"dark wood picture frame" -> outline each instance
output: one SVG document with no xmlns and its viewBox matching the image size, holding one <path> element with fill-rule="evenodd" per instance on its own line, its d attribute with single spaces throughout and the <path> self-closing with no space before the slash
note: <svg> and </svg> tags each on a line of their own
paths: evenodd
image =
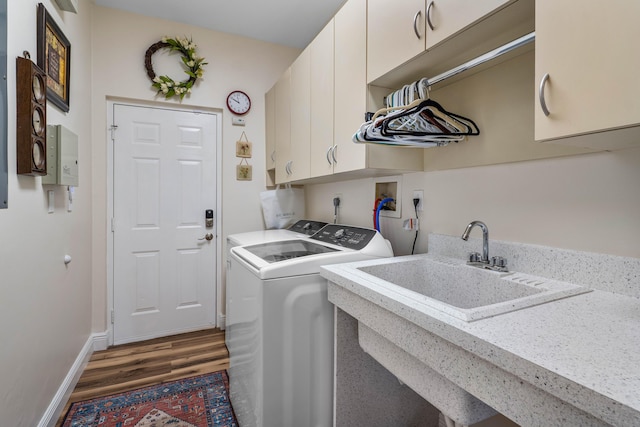
<svg viewBox="0 0 640 427">
<path fill-rule="evenodd" d="M 44 70 L 47 75 L 47 100 L 64 112 L 69 112 L 70 67 L 70 53 L 71 47 L 69 41 L 48 12 L 43 4 L 39 2 L 37 10 L 37 44 L 38 48 L 37 63 L 40 68 Z"/>
</svg>

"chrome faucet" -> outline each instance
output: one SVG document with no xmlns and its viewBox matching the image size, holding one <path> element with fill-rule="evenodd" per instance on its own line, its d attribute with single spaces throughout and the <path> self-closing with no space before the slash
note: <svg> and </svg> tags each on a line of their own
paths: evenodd
<svg viewBox="0 0 640 427">
<path fill-rule="evenodd" d="M 468 224 L 461 237 L 463 240 L 467 241 L 471 230 L 476 226 L 482 229 L 483 237 L 483 246 L 482 255 L 475 253 L 470 253 L 469 255 L 468 264 L 484 268 L 500 271 L 507 271 L 506 263 L 506 259 L 502 257 L 493 257 L 489 260 L 489 234 L 488 227 L 482 221 L 473 221 Z"/>
</svg>

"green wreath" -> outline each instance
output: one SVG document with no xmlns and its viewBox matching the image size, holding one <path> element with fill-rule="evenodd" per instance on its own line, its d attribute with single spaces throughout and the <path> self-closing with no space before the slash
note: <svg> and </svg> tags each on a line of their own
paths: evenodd
<svg viewBox="0 0 640 427">
<path fill-rule="evenodd" d="M 186 94 L 190 93 L 197 79 L 202 77 L 204 71 L 202 67 L 207 64 L 202 57 L 197 56 L 195 52 L 196 45 L 191 39 L 175 37 L 175 39 L 163 37 L 161 41 L 155 43 L 148 48 L 145 55 L 145 66 L 148 76 L 152 82 L 152 87 L 156 88 L 158 94 L 161 93 L 168 99 L 174 96 L 179 96 L 181 101 Z M 167 48 L 173 51 L 178 51 L 182 56 L 182 61 L 186 68 L 184 72 L 190 77 L 186 80 L 181 82 L 176 82 L 171 78 L 167 76 L 156 76 L 153 67 L 151 58 L 154 53 L 163 48 Z"/>
</svg>

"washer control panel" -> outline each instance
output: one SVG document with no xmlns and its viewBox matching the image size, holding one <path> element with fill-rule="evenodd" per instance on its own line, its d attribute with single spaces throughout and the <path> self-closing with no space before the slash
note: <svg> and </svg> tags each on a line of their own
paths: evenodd
<svg viewBox="0 0 640 427">
<path fill-rule="evenodd" d="M 355 250 L 360 250 L 367 246 L 367 245 L 376 235 L 376 230 L 365 228 L 335 224 L 326 224 L 323 228 L 310 238 L 311 239 L 336 245 Z"/>
<path fill-rule="evenodd" d="M 328 223 L 324 222 L 307 220 L 299 220 L 291 226 L 290 225 L 289 230 L 303 234 L 309 235 L 309 236 L 314 234 Z"/>
</svg>

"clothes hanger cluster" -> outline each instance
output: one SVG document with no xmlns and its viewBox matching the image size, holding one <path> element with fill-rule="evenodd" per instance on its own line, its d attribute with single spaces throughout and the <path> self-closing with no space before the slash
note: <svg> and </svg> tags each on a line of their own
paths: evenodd
<svg viewBox="0 0 640 427">
<path fill-rule="evenodd" d="M 357 143 L 372 143 L 392 145 L 430 147 L 447 145 L 451 142 L 458 142 L 463 140 L 469 135 L 478 135 L 480 131 L 476 124 L 470 119 L 447 111 L 437 102 L 429 98 L 429 83 L 427 79 L 421 79 L 389 95 L 385 99 L 386 107 L 377 111 L 371 119 L 363 124 L 353 137 L 353 141 Z"/>
</svg>

